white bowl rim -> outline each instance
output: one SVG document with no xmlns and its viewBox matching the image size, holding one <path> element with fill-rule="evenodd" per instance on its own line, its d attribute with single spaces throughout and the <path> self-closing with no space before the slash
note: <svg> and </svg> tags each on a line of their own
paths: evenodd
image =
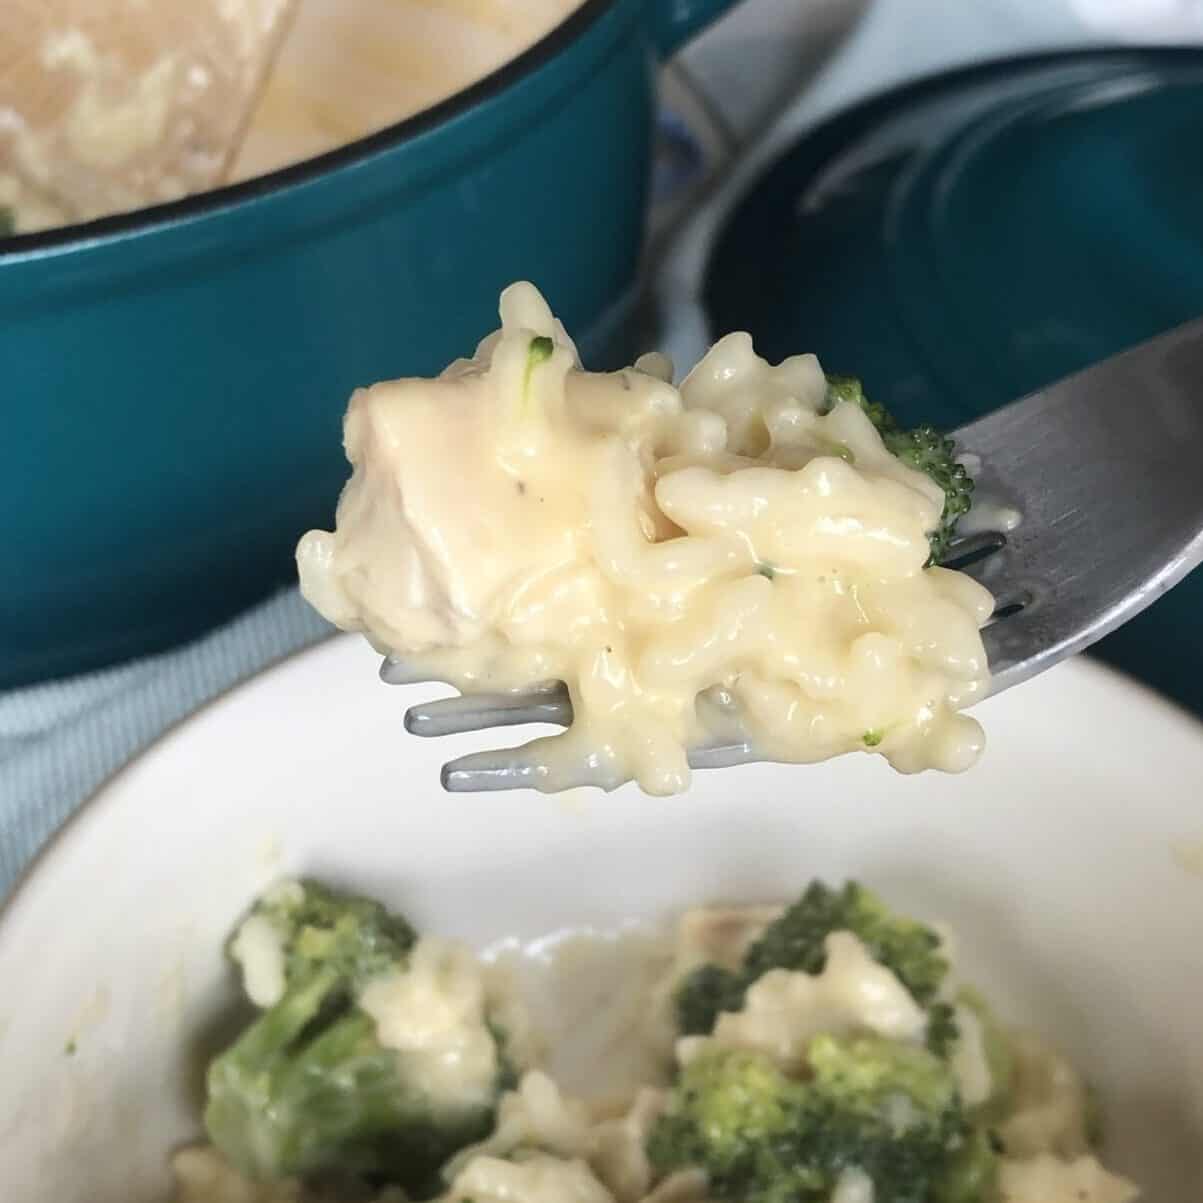
<svg viewBox="0 0 1203 1203">
<path fill-rule="evenodd" d="M 22 869 L 7 896 L 0 899 L 0 945 L 5 941 L 8 927 L 12 926 L 44 864 L 55 856 L 63 842 L 74 837 L 78 826 L 94 821 L 110 807 L 119 804 L 123 781 L 139 769 L 144 760 L 188 734 L 199 721 L 252 689 L 260 687 L 266 678 L 300 661 L 318 657 L 331 643 L 358 640 L 359 636 L 333 632 L 306 647 L 285 655 L 233 684 L 169 726 L 139 752 L 109 776 L 47 838 Z M 1138 705 L 1159 715 L 1159 721 L 1179 727 L 1185 738 L 1203 738 L 1203 718 L 1122 670 L 1088 656 L 1078 656 L 1059 666 L 1059 670 L 1095 678 L 1099 687 L 1129 694 Z"/>
</svg>

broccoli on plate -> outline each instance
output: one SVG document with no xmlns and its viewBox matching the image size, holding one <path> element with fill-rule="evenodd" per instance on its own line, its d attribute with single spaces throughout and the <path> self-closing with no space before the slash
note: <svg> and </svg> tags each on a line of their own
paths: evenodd
<svg viewBox="0 0 1203 1203">
<path fill-rule="evenodd" d="M 722 1049 L 699 1057 L 683 1069 L 649 1141 L 649 1156 L 661 1173 L 692 1165 L 704 1169 L 714 1198 L 742 1203 L 826 1203 L 845 1175 L 864 1175 L 872 1182 L 874 1203 L 977 1203 L 989 1197 L 996 1159 L 988 1141 L 978 1136 L 966 1118 L 948 1064 L 921 1047 L 875 1038 L 842 1039 L 821 1035 L 809 1049 L 812 1077 L 789 1079 L 763 1053 Z"/>
<path fill-rule="evenodd" d="M 836 890 L 817 880 L 750 945 L 738 970 L 734 971 L 715 965 L 703 965 L 687 974 L 675 993 L 676 1020 L 682 1035 L 706 1034 L 712 1031 L 719 1012 L 739 1010 L 748 987 L 770 970 L 783 969 L 812 974 L 822 973 L 826 960 L 825 939 L 834 932 L 847 931 L 858 937 L 872 957 L 894 973 L 928 1015 L 928 1041 L 935 1052 L 943 1053 L 957 1037 L 952 1008 L 937 997 L 949 967 L 938 933 L 924 924 L 892 912 L 875 894 L 853 881 Z"/>
<path fill-rule="evenodd" d="M 494 1123 L 496 1098 L 513 1077 L 499 1043 L 494 1056 L 495 1076 L 483 1097 L 478 1091 L 439 1093 L 418 1062 L 381 1040 L 381 1024 L 364 1002 L 370 995 L 404 980 L 419 947 L 411 925 L 375 902 L 304 881 L 276 888 L 257 904 L 242 932 L 252 923 L 259 943 L 270 930 L 276 942 L 258 954 L 283 968 L 273 999 L 258 998 L 263 1009 L 232 1045 L 209 1065 L 204 1123 L 212 1142 L 231 1164 L 252 1179 L 266 1180 L 331 1172 L 388 1180 L 420 1193 L 435 1183 L 438 1169 L 452 1153 L 487 1134 Z M 500 1035 L 491 1029 L 467 1032 L 470 1039 L 492 1042 Z M 236 936 L 230 952 L 246 961 L 246 951 Z"/>
<path fill-rule="evenodd" d="M 399 1203 L 904 1203 L 1041 1203 L 1073 1197 L 1091 1203 L 1132 1203 L 1137 1189 L 1098 1164 L 1096 1101 L 1070 1064 L 1032 1035 L 1004 1027 L 976 990 L 950 986 L 947 947 L 932 927 L 893 911 L 856 881 L 834 888 L 816 880 L 787 908 L 704 913 L 684 934 L 683 965 L 713 957 L 681 978 L 672 994 L 680 1034 L 672 1073 L 604 1097 L 572 1097 L 540 1067 L 518 992 L 502 986 L 499 969 L 460 945 L 423 935 L 380 903 L 309 881 L 292 881 L 268 890 L 242 922 L 226 948 L 256 1013 L 237 1039 L 209 1067 L 204 1122 L 212 1145 L 176 1154 L 177 1203 L 228 1203 L 233 1199 Z M 856 1009 L 865 995 L 885 1010 Z"/>
</svg>

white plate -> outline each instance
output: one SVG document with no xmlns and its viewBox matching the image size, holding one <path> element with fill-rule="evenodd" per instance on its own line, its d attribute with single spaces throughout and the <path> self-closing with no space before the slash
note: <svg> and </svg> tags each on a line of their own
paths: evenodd
<svg viewBox="0 0 1203 1203">
<path fill-rule="evenodd" d="M 956 925 L 964 964 L 1017 1020 L 1032 1022 L 1060 1041 L 1099 1084 L 1111 1112 L 1111 1161 L 1147 1185 L 1149 1203 L 1199 1203 L 1203 1189 L 1203 876 L 1188 863 L 1203 850 L 1203 729 L 1152 695 L 1096 666 L 1075 662 L 981 706 L 990 744 L 980 767 L 963 777 L 900 778 L 876 758 L 856 757 L 811 769 L 761 766 L 698 776 L 689 796 L 655 801 L 629 789 L 614 794 L 449 796 L 439 789 L 437 767 L 452 751 L 480 745 L 480 736 L 428 744 L 402 732 L 402 707 L 417 695 L 378 684 L 375 657 L 359 640 L 340 638 L 285 663 L 198 713 L 111 782 L 61 834 L 14 896 L 0 923 L 0 1195 L 22 1203 L 149 1203 L 164 1196 L 166 1149 L 196 1133 L 196 1060 L 232 988 L 219 949 L 231 925 L 259 887 L 286 871 L 325 875 L 387 898 L 422 924 L 478 942 L 581 924 L 612 925 L 702 899 L 757 900 L 793 895 L 810 876 L 862 878 L 903 908 Z"/>
</svg>

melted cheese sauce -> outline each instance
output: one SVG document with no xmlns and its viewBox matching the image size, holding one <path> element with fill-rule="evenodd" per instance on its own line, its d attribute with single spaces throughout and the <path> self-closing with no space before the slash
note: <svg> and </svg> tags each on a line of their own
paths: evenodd
<svg viewBox="0 0 1203 1203">
<path fill-rule="evenodd" d="M 1046 1153 L 1028 1160 L 1005 1158 L 1000 1161 L 998 1188 L 998 1203 L 1132 1203 L 1140 1193 L 1134 1184 L 1105 1170 L 1093 1155 L 1084 1155 L 1068 1162 Z"/>
<path fill-rule="evenodd" d="M 242 923 L 230 945 L 230 957 L 241 967 L 244 989 L 251 1002 L 257 1007 L 267 1008 L 276 1004 L 285 992 L 286 957 L 283 931 L 265 914 L 253 914 Z"/>
<path fill-rule="evenodd" d="M 242 181 L 332 150 L 417 114 L 468 87 L 522 53 L 575 11 L 579 0 L 299 0 L 288 31 L 225 176 L 225 182 Z M 68 25 L 46 37 L 41 56 L 50 82 L 70 98 L 55 124 L 37 130 L 22 119 L 22 96 L 6 97 L 0 80 L 0 206 L 11 212 L 17 233 L 32 232 L 171 200 L 203 189 L 219 169 L 230 139 L 217 146 L 198 144 L 193 171 L 163 174 L 142 168 L 168 139 L 185 136 L 168 119 L 178 98 L 200 96 L 217 85 L 211 70 L 189 63 L 191 47 L 183 43 L 133 71 L 124 58 L 102 55 L 85 32 Z M 87 190 L 73 180 L 57 180 L 48 165 L 59 142 L 66 142 L 76 160 L 105 174 L 106 188 Z M 229 5 L 230 20 L 247 24 L 259 16 L 255 5 Z"/>
<path fill-rule="evenodd" d="M 519 1163 L 488 1156 L 477 1157 L 455 1178 L 445 1199 L 445 1203 L 579 1203 L 614 1203 L 612 1197 L 594 1175 L 586 1163 L 580 1160 L 567 1160 L 541 1154 L 535 1154 Z"/>
<path fill-rule="evenodd" d="M 984 745 L 980 725 L 961 711 L 984 695 L 990 678 L 979 631 L 994 609 L 988 592 L 964 574 L 925 565 L 944 499 L 937 486 L 890 455 L 859 406 L 842 402 L 826 413 L 826 379 L 813 355 L 771 365 L 756 355 L 747 334 L 728 334 L 675 389 L 659 356 L 612 375 L 583 371 L 570 340 L 533 286 L 519 283 L 501 297 L 502 328 L 434 380 L 398 380 L 355 392 L 345 420 L 345 447 L 354 472 L 340 499 L 334 532 L 308 532 L 296 551 L 302 592 L 326 618 L 429 677 L 471 692 L 520 691 L 558 680 L 567 684 L 576 720 L 566 733 L 529 744 L 530 757 L 547 766 L 534 783 L 545 791 L 582 783 L 612 788 L 632 778 L 649 794 L 672 794 L 688 788 L 688 750 L 732 736 L 750 740 L 761 757 L 812 763 L 858 749 L 875 751 L 903 771 L 967 769 Z"/>
<path fill-rule="evenodd" d="M 397 1051 L 405 1077 L 440 1107 L 476 1106 L 490 1100 L 499 1067 L 497 1044 L 488 1024 L 487 978 L 480 962 L 470 948 L 435 938 L 423 938 L 413 947 L 406 970 L 370 981 L 359 996 L 358 1004 L 374 1021 L 381 1046 Z"/>
<path fill-rule="evenodd" d="M 229 174 L 232 181 L 247 179 L 336 148 L 416 114 L 465 89 L 524 51 L 572 13 L 581 0 L 354 0 L 299 0 L 296 15 Z"/>
<path fill-rule="evenodd" d="M 869 1034 L 919 1044 L 926 1038 L 927 1016 L 894 973 L 874 960 L 860 940 L 850 932 L 833 932 L 826 940 L 826 961 L 823 971 L 816 975 L 779 969 L 767 972 L 748 988 L 741 1010 L 719 1014 L 712 1036 L 686 1036 L 677 1042 L 677 1061 L 684 1064 L 714 1048 L 741 1048 L 766 1053 L 787 1073 L 799 1074 L 805 1071 L 807 1049 L 814 1038 L 822 1034 L 845 1036 Z"/>
</svg>

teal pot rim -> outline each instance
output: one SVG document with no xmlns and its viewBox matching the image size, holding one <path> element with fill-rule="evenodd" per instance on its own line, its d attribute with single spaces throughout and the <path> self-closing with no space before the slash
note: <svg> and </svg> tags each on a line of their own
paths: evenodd
<svg viewBox="0 0 1203 1203">
<path fill-rule="evenodd" d="M 524 83 L 597 27 L 607 34 L 593 47 L 595 61 L 603 59 L 627 24 L 643 10 L 636 4 L 626 21 L 621 18 L 625 0 L 586 0 L 571 15 L 528 48 L 465 89 L 424 110 L 345 145 L 254 178 L 123 213 L 45 230 L 0 238 L 0 268 L 15 261 L 45 260 L 86 249 L 99 251 L 134 237 L 162 234 L 226 212 L 249 208 L 317 184 L 340 179 L 406 144 L 417 143 L 471 115 L 483 115 L 502 94 Z M 539 94 L 536 105 L 519 104 L 505 125 L 523 124 L 530 108 L 536 112 L 549 97 Z M 476 138 L 451 139 L 450 158 L 458 160 L 475 149 Z M 579 78 L 579 67 L 571 76 L 551 81 L 549 89 L 553 94 Z M 411 186 L 430 177 L 429 164 L 406 181 Z M 446 156 L 440 156 L 435 170 L 445 165 Z M 362 205 L 367 198 L 351 189 Z M 221 241 L 228 247 L 228 229 Z M 397 192 L 395 180 L 389 192 Z M 491 131 L 483 130 L 486 142 Z"/>
</svg>

